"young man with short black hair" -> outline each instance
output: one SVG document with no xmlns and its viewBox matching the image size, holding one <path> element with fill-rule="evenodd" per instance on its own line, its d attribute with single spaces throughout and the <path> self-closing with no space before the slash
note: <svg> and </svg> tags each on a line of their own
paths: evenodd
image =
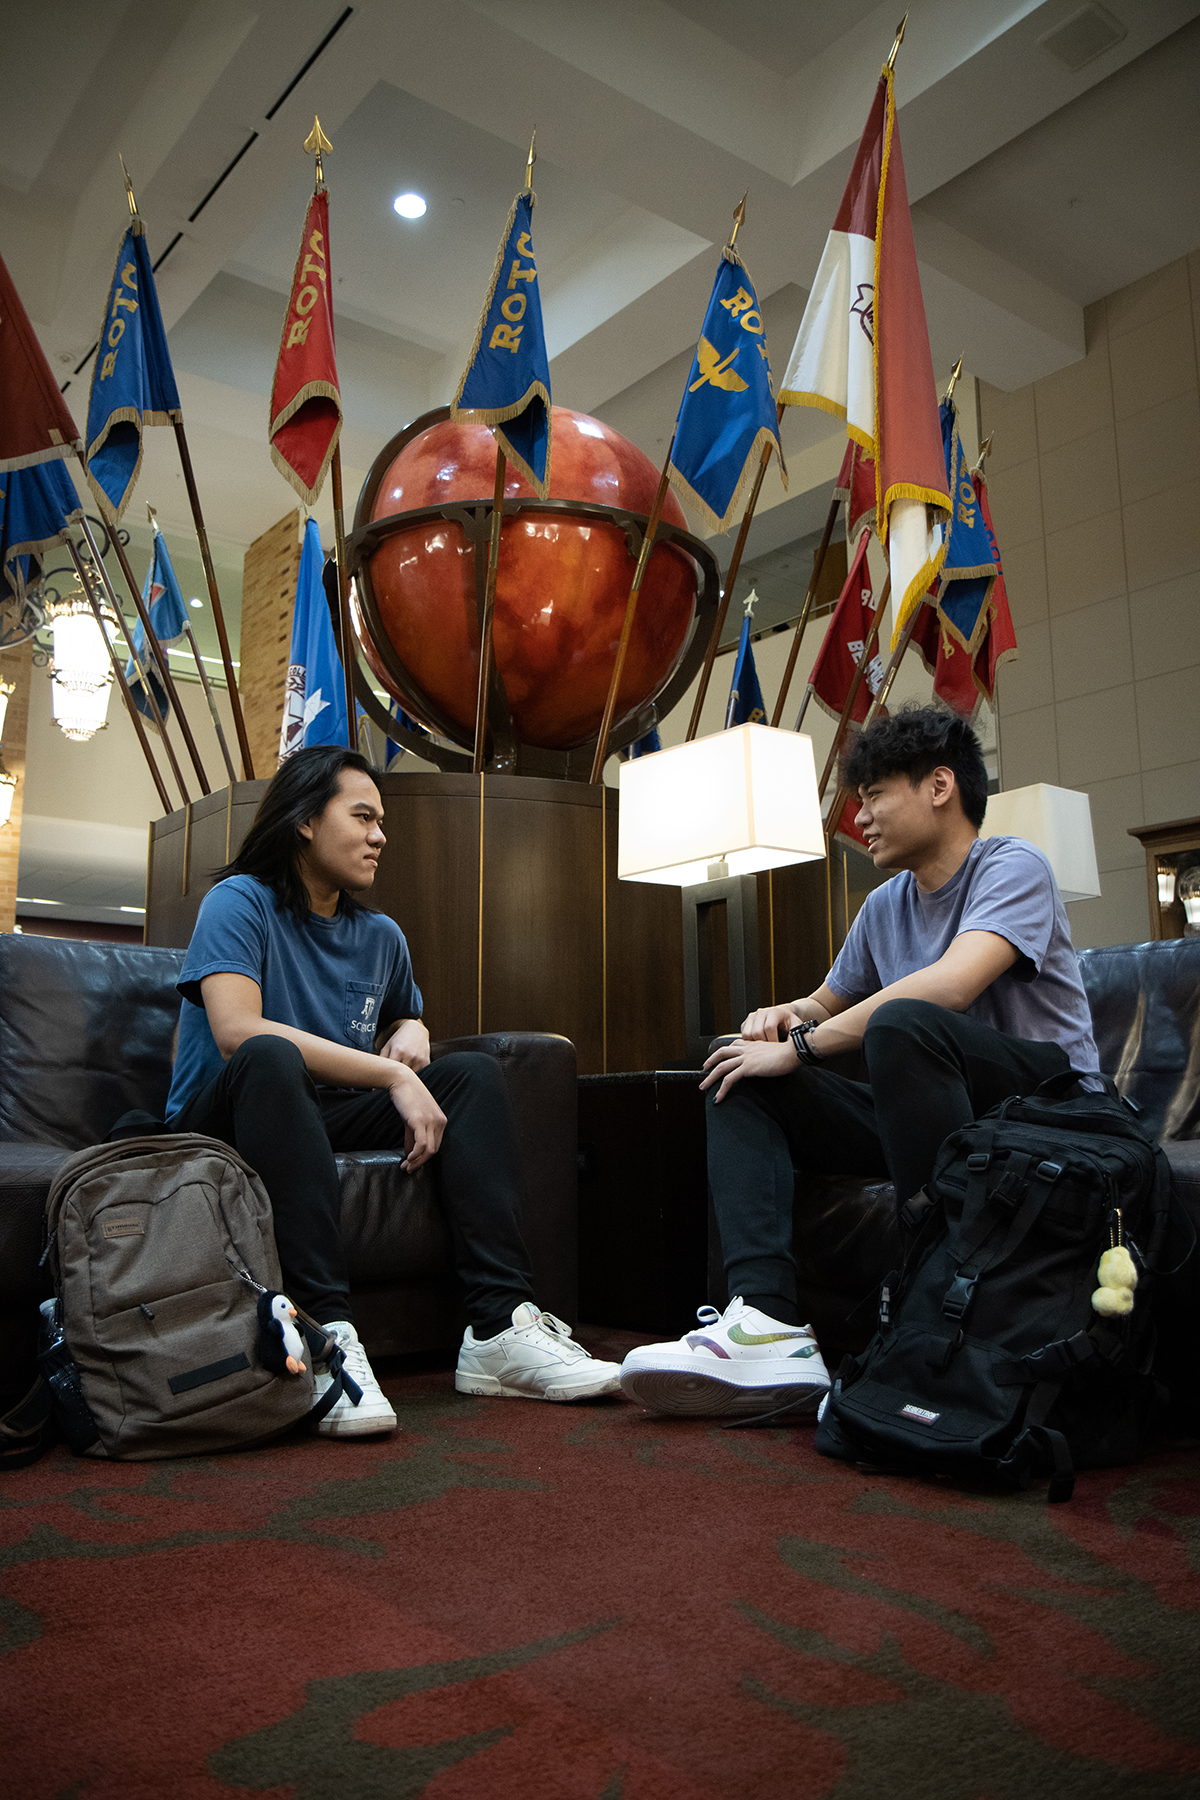
<svg viewBox="0 0 1200 1800">
<path fill-rule="evenodd" d="M 296 752 L 275 774 L 240 850 L 202 903 L 178 985 L 184 997 L 177 1060 L 166 1112 L 170 1129 L 213 1136 L 231 1144 L 260 1175 L 271 1199 L 283 1280 L 288 1296 L 335 1336 L 364 1395 L 357 1406 L 344 1394 L 316 1428 L 325 1435 L 360 1435 L 395 1429 L 395 1414 L 379 1388 L 354 1328 L 339 1232 L 340 1194 L 334 1150 L 404 1149 L 407 1171 L 433 1160 L 470 1320 L 458 1361 L 456 1388 L 471 1394 L 574 1400 L 617 1391 L 617 1365 L 593 1361 L 562 1322 L 537 1310 L 519 1223 L 519 1168 L 515 1127 L 501 1069 L 489 1055 L 456 1051 L 433 1061 L 407 946 L 400 927 L 356 898 L 372 886 L 384 840 L 382 801 L 367 761 L 349 748 L 313 747 Z M 331 1378 L 317 1371 L 318 1398 Z"/>
<path fill-rule="evenodd" d="M 829 1379 L 812 1330 L 799 1320 L 792 1242 L 793 1168 L 815 1175 L 891 1176 L 901 1204 L 925 1185 L 940 1145 L 953 1129 L 1066 1068 L 1098 1070 L 1090 1016 L 1063 906 L 1047 858 L 1022 839 L 980 836 L 988 784 L 977 737 L 968 723 L 937 707 L 910 708 L 875 723 L 857 737 L 842 768 L 842 781 L 861 798 L 857 818 L 875 867 L 898 872 L 868 895 L 829 974 L 812 995 L 750 1014 L 736 1039 L 713 1052 L 704 1066 L 708 1108 L 708 1165 L 731 1301 L 724 1315 L 701 1308 L 701 1327 L 676 1343 L 635 1349 L 623 1364 L 622 1390 L 655 1411 L 719 1415 L 749 1412 L 828 1389 Z M 829 1063 L 860 1052 L 869 1079 L 852 1080 Z"/>
</svg>

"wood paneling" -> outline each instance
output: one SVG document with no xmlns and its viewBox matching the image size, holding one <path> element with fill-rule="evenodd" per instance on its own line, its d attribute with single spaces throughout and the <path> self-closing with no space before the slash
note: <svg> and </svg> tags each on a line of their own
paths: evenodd
<svg viewBox="0 0 1200 1800">
<path fill-rule="evenodd" d="M 277 765 L 292 622 L 300 556 L 299 512 L 294 510 L 254 541 L 246 551 L 244 562 L 240 642 L 239 687 L 255 775 L 270 777 Z"/>
<path fill-rule="evenodd" d="M 508 776 L 483 777 L 482 961 L 480 957 L 480 780 L 465 774 L 400 773 L 379 776 L 388 841 L 369 901 L 400 924 L 408 939 L 430 1029 L 439 1038 L 499 1030 L 538 1030 L 562 1033 L 576 1043 L 581 1071 L 604 1072 L 606 1014 L 608 1069 L 666 1066 L 682 1061 L 684 1032 L 679 890 L 616 881 L 617 799 L 583 783 Z M 221 792 L 154 824 L 147 942 L 185 946 L 212 873 L 241 843 L 266 784 L 256 781 Z"/>
<path fill-rule="evenodd" d="M 15 691 L 9 699 L 3 732 L 3 760 L 5 768 L 17 778 L 9 821 L 0 831 L 0 931 L 11 933 L 14 927 L 23 804 L 27 728 L 32 672 L 32 645 L 27 643 L 0 655 L 0 679 L 15 684 Z"/>
</svg>

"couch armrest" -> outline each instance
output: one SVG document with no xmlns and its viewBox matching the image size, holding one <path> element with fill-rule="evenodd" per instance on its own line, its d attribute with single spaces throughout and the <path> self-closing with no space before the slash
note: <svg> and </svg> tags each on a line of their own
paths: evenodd
<svg viewBox="0 0 1200 1800">
<path fill-rule="evenodd" d="M 525 1177 L 523 1224 L 538 1304 L 574 1324 L 577 1317 L 578 1273 L 577 1220 L 577 1057 L 571 1040 L 549 1033 L 496 1032 L 438 1042 L 430 1047 L 433 1059 L 452 1052 L 476 1051 L 493 1056 L 501 1065 L 514 1109 Z"/>
</svg>

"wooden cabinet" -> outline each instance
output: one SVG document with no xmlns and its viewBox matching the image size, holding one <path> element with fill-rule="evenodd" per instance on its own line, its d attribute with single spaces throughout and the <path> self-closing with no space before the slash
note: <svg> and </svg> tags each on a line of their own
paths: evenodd
<svg viewBox="0 0 1200 1800">
<path fill-rule="evenodd" d="M 1132 828 L 1128 833 L 1140 841 L 1145 851 L 1149 909 L 1153 939 L 1170 939 L 1198 933 L 1200 926 L 1188 927 L 1184 908 L 1174 891 L 1166 903 L 1160 899 L 1159 876 L 1173 874 L 1176 880 L 1187 870 L 1200 869 L 1200 817 Z"/>
</svg>

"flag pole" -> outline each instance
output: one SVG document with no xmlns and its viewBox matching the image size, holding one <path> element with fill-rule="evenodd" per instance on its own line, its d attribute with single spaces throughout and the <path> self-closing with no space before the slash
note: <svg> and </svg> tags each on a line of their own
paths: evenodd
<svg viewBox="0 0 1200 1800">
<path fill-rule="evenodd" d="M 722 589 L 718 608 L 701 672 L 698 688 L 684 741 L 692 741 L 696 735 L 732 593 L 738 575 L 748 533 L 757 504 L 772 448 L 769 442 L 764 446 Z M 734 213 L 734 223 L 728 247 L 731 251 L 734 247 L 738 233 L 745 220 L 747 189 Z M 781 402 L 776 409 L 777 428 L 781 422 L 785 409 Z"/>
<path fill-rule="evenodd" d="M 590 784 L 595 785 L 601 780 L 609 736 L 641 586 L 650 557 L 665 501 L 669 478 L 668 473 L 675 440 L 673 432 L 642 542 L 627 605 L 612 676 L 607 696 L 590 777 Z"/>
<path fill-rule="evenodd" d="M 137 649 L 122 607 L 118 601 L 115 588 L 109 581 L 108 586 L 109 598 L 117 613 L 127 642 L 130 657 L 150 710 L 152 719 L 161 739 L 185 805 L 190 805 L 191 801 L 174 751 L 166 730 L 166 722 L 152 687 L 145 661 Z"/>
<path fill-rule="evenodd" d="M 863 723 L 864 730 L 877 718 L 886 704 L 903 656 L 911 641 L 919 614 L 926 601 L 922 601 L 911 613 L 885 671 L 878 693 L 873 698 Z M 826 835 L 831 837 L 836 828 L 838 819 L 845 806 L 848 791 L 841 784 L 836 790 L 826 825 Z M 830 764 L 834 758 L 831 752 Z"/>
<path fill-rule="evenodd" d="M 840 504 L 839 498 L 835 495 L 831 501 L 821 540 L 814 558 L 813 569 L 797 623 L 783 677 L 782 683 L 771 720 L 772 727 L 778 727 L 793 675 L 801 645 L 811 613 Z M 795 730 L 800 730 L 808 697 L 806 693 Z"/>
<path fill-rule="evenodd" d="M 472 774 L 479 775 L 483 772 L 486 729 L 487 702 L 491 680 L 494 612 L 507 466 L 506 454 L 498 442 L 496 467 L 483 612 L 480 624 L 480 651 Z"/>
<path fill-rule="evenodd" d="M 345 538 L 342 472 L 339 425 L 338 438 L 333 450 L 330 467 L 333 506 L 338 605 L 338 635 L 345 688 L 348 744 L 352 749 L 357 747 L 357 711 L 354 687 L 355 662 L 349 604 L 349 580 Z M 332 151 L 332 145 L 321 129 L 318 115 L 314 115 L 314 124 L 302 147 L 315 157 L 314 195 L 327 191 L 323 171 L 323 153 Z"/>
<path fill-rule="evenodd" d="M 149 744 L 141 718 L 124 675 L 120 660 L 104 626 L 103 616 L 74 543 L 68 535 L 66 543 L 82 589 L 90 604 L 99 630 L 109 652 L 117 682 L 157 790 L 165 815 L 174 810 Z"/>
<path fill-rule="evenodd" d="M 149 616 L 115 524 L 110 536 L 145 636 L 158 667 L 169 703 L 174 709 L 187 750 L 203 794 L 207 796 L 211 789 L 163 650 L 149 620 Z M 83 529 L 98 563 L 101 558 L 85 518 Z"/>
<path fill-rule="evenodd" d="M 214 698 L 190 623 L 185 614 L 183 628 L 192 652 L 200 682 L 209 708 L 210 716 L 231 784 L 237 779 Z M 156 539 L 161 534 L 157 524 L 156 509 L 147 502 L 147 514 Z"/>
<path fill-rule="evenodd" d="M 165 656 L 152 629 L 114 522 L 111 536 L 145 633 L 161 672 L 169 705 L 173 704 L 182 734 L 203 794 L 207 795 L 211 790 L 188 723 L 173 683 Z M 185 480 L 222 645 L 226 645 L 223 619 L 196 487 L 182 421 L 173 422 Z M 131 177 L 121 154 L 118 152 L 131 218 L 141 222 Z M 239 711 L 231 669 L 226 668 L 236 715 Z M 86 474 L 86 463 L 81 455 L 80 460 Z"/>
<path fill-rule="evenodd" d="M 330 468 L 334 517 L 335 553 L 338 587 L 338 614 L 340 646 L 344 673 L 348 739 L 351 749 L 357 746 L 357 713 L 354 689 L 354 671 L 356 660 L 352 634 L 349 604 L 349 579 L 347 565 L 344 522 L 342 475 L 339 432 L 339 441 L 333 452 Z"/>
<path fill-rule="evenodd" d="M 497 456 L 483 610 L 480 622 L 480 652 L 472 774 L 481 775 L 484 764 L 487 702 L 491 683 L 493 648 L 494 611 L 503 515 L 503 503 L 508 459 L 501 443 L 497 439 Z M 532 133 L 527 159 L 525 186 L 531 197 L 531 208 L 535 201 L 532 186 L 533 167 L 536 161 L 536 126 Z"/>
<path fill-rule="evenodd" d="M 879 602 L 875 610 L 838 722 L 833 742 L 819 784 L 818 797 L 822 799 L 829 779 L 837 760 L 841 738 L 847 724 L 879 634 L 880 625 L 890 597 L 891 583 L 889 575 L 885 581 Z"/>
<path fill-rule="evenodd" d="M 180 419 L 174 425 L 176 442 L 212 608 L 226 681 L 244 772 L 244 779 L 254 779 L 252 760 L 219 592 L 184 426 Z"/>
<path fill-rule="evenodd" d="M 137 612 L 143 626 L 144 642 L 150 644 L 164 681 L 169 703 L 173 701 L 182 731 L 189 746 L 205 795 L 210 791 L 179 704 L 179 697 L 166 662 L 165 655 L 154 631 L 114 525 L 110 538 L 118 552 L 130 591 L 135 599 Z M 133 651 L 132 634 L 127 633 L 131 657 L 135 662 L 158 724 L 164 747 L 185 803 L 190 805 L 190 798 L 148 679 L 148 669 Z M 106 589 L 116 614 L 127 632 L 123 610 L 85 515 L 80 522 L 102 585 Z"/>
<path fill-rule="evenodd" d="M 773 445 L 769 441 L 764 446 L 729 566 L 702 670 L 685 741 L 692 741 L 696 734 L 731 596 L 737 579 L 750 525 L 752 521 Z M 777 408 L 777 425 L 781 421 L 784 409 L 781 403 Z"/>
</svg>

